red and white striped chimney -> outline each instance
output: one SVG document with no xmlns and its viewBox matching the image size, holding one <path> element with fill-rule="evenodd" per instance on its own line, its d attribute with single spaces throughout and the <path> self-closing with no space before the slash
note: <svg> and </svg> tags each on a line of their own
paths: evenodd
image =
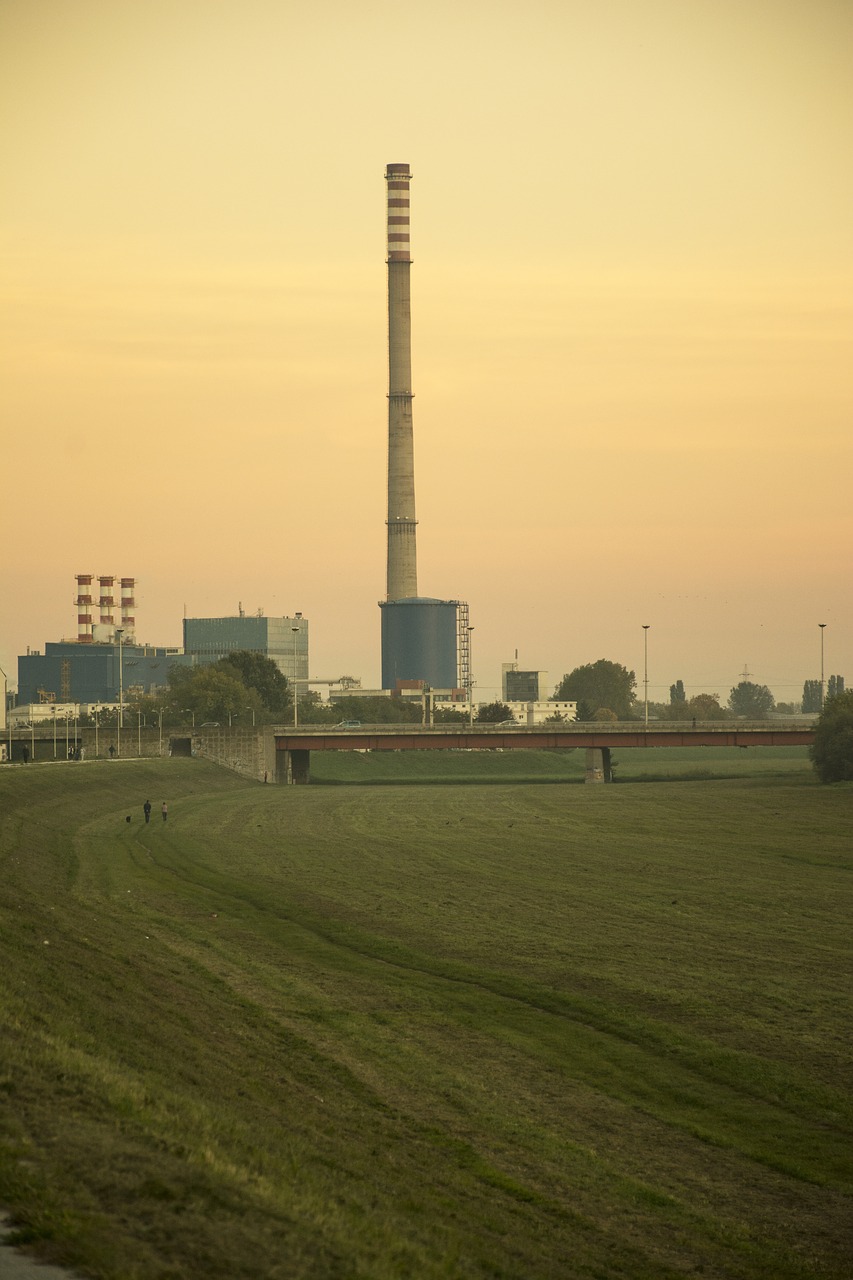
<svg viewBox="0 0 853 1280">
<path fill-rule="evenodd" d="M 99 576 L 100 592 L 99 604 L 100 608 L 100 623 L 104 625 L 115 626 L 113 586 L 115 581 L 114 575 Z"/>
<path fill-rule="evenodd" d="M 78 631 L 77 642 L 81 644 L 91 644 L 93 639 L 92 632 L 93 621 L 91 587 L 92 575 L 84 574 L 76 574 L 77 588 L 76 602 L 78 613 Z"/>
<path fill-rule="evenodd" d="M 388 164 L 386 170 L 387 194 L 387 261 L 392 262 L 399 261 L 410 262 L 410 190 L 411 172 L 408 164 Z"/>
<path fill-rule="evenodd" d="M 121 624 L 125 631 L 125 642 L 129 639 L 133 639 L 135 634 L 135 600 L 134 596 L 135 578 L 121 577 Z"/>
</svg>

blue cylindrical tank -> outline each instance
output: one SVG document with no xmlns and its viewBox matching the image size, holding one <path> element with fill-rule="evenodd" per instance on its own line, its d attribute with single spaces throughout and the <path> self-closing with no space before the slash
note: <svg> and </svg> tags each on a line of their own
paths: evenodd
<svg viewBox="0 0 853 1280">
<path fill-rule="evenodd" d="M 395 689 L 398 680 L 424 680 L 431 688 L 452 689 L 457 685 L 457 628 L 458 602 L 418 597 L 380 603 L 382 621 L 381 640 L 383 689 Z"/>
</svg>

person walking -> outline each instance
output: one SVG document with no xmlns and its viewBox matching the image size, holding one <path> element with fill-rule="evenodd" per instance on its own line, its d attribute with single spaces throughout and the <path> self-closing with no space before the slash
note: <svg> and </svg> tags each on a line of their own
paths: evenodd
<svg viewBox="0 0 853 1280">
<path fill-rule="evenodd" d="M 28 746 L 24 746 L 22 750 L 22 758 L 25 765 L 29 762 L 29 756 L 30 754 Z"/>
<path fill-rule="evenodd" d="M 147 825 L 150 821 L 150 817 L 152 809 L 150 800 L 146 800 L 143 807 L 145 822 Z"/>
<path fill-rule="evenodd" d="M 163 822 L 167 822 L 168 812 L 168 807 L 166 802 L 163 802 L 161 810 Z"/>
</svg>

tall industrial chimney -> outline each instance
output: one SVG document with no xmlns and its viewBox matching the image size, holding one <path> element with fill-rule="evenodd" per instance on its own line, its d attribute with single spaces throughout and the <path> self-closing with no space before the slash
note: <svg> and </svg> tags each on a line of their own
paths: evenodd
<svg viewBox="0 0 853 1280">
<path fill-rule="evenodd" d="M 387 550 L 386 600 L 390 601 L 417 597 L 416 533 L 411 374 L 410 211 L 410 170 L 408 164 L 388 164 L 385 175 L 387 186 L 387 246 L 389 366 Z"/>
</svg>

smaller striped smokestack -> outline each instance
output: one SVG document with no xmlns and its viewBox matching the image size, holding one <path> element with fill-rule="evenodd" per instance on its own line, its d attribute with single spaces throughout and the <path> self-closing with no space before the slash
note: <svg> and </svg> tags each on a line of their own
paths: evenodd
<svg viewBox="0 0 853 1280">
<path fill-rule="evenodd" d="M 409 164 L 388 164 L 385 174 L 387 186 L 387 248 L 389 360 L 387 562 L 386 600 L 417 597 L 416 531 L 411 373 L 410 212 L 410 171 Z"/>
<path fill-rule="evenodd" d="M 76 641 L 80 644 L 91 644 L 93 639 L 92 629 L 93 625 L 92 606 L 93 602 L 91 593 L 92 575 L 79 573 L 76 577 L 77 585 L 77 594 L 75 602 L 77 606 L 78 636 Z"/>
<path fill-rule="evenodd" d="M 114 608 L 115 602 L 113 594 L 114 575 L 99 576 L 100 592 L 99 604 L 100 608 L 100 625 L 115 626 Z"/>
<path fill-rule="evenodd" d="M 136 579 L 128 577 L 121 577 L 121 624 L 125 632 L 125 641 L 133 639 L 135 634 L 135 603 L 134 592 Z"/>
</svg>

